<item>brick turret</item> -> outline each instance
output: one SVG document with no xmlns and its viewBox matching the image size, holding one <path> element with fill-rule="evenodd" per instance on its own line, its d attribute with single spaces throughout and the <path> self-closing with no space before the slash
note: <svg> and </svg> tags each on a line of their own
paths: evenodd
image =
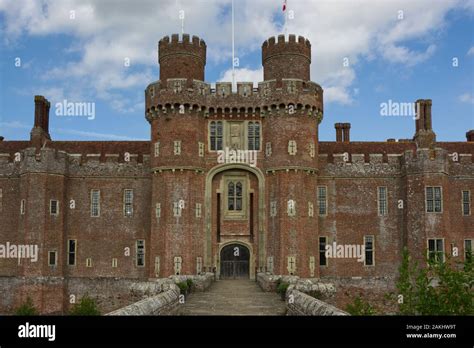
<svg viewBox="0 0 474 348">
<path fill-rule="evenodd" d="M 181 38 L 178 34 L 174 34 L 170 37 L 166 36 L 159 41 L 159 53 L 160 75 L 160 80 L 165 81 L 171 78 L 179 78 L 194 79 L 204 81 L 205 74 L 206 54 L 206 45 L 204 41 L 194 35 L 191 40 L 189 34 L 183 34 Z"/>
<path fill-rule="evenodd" d="M 262 61 L 264 68 L 264 80 L 270 80 L 274 79 L 278 80 L 287 79 L 300 79 L 304 81 L 310 81 L 311 47 L 310 41 L 300 36 L 297 40 L 295 35 L 289 35 L 287 42 L 284 35 L 279 35 L 277 41 L 273 37 L 264 42 L 262 46 Z"/>
</svg>

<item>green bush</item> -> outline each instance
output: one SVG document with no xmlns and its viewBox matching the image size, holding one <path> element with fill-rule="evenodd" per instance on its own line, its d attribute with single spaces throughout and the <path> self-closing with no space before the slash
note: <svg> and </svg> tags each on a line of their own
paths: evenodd
<svg viewBox="0 0 474 348">
<path fill-rule="evenodd" d="M 100 312 L 94 299 L 91 298 L 87 296 L 84 296 L 79 303 L 74 304 L 74 305 L 70 311 L 69 314 L 73 316 L 96 316 L 100 315 Z"/>
<path fill-rule="evenodd" d="M 364 301 L 361 297 L 357 296 L 354 300 L 352 304 L 348 304 L 346 307 L 346 311 L 350 314 L 355 316 L 360 315 L 367 316 L 376 314 L 375 310 L 368 302 Z"/>
<path fill-rule="evenodd" d="M 26 316 L 31 316 L 38 315 L 38 312 L 33 303 L 32 299 L 29 297 L 27 297 L 26 301 L 19 307 L 15 310 L 15 315 Z"/>
<path fill-rule="evenodd" d="M 186 282 L 189 290 L 190 290 L 192 289 L 194 284 L 193 285 L 193 280 L 189 278 L 186 280 Z"/>
<path fill-rule="evenodd" d="M 397 298 L 400 314 L 407 315 L 474 315 L 474 272 L 472 258 L 468 257 L 464 264 L 460 263 L 454 263 L 447 259 L 446 262 L 430 262 L 427 267 L 423 268 L 419 267 L 417 263 L 412 262 L 406 248 L 403 253 L 403 259 L 399 271 L 399 278 L 397 282 L 398 294 Z"/>
<path fill-rule="evenodd" d="M 186 294 L 189 288 L 187 281 L 185 281 L 177 283 L 178 288 L 179 287 L 181 295 L 182 294 Z"/>
<path fill-rule="evenodd" d="M 286 282 L 278 282 L 277 285 L 276 291 L 284 298 L 286 294 L 286 292 L 290 284 Z"/>
</svg>

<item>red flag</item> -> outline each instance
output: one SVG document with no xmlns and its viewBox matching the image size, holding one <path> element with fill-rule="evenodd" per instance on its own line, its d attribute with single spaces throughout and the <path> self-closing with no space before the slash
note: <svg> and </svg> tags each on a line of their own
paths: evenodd
<svg viewBox="0 0 474 348">
<path fill-rule="evenodd" d="M 283 4 L 283 8 L 282 11 L 285 12 L 286 11 L 287 1 L 288 0 L 285 0 Z"/>
</svg>

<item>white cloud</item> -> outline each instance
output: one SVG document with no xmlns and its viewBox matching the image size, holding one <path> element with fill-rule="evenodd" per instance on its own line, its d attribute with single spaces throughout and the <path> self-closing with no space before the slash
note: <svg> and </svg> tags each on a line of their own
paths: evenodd
<svg viewBox="0 0 474 348">
<path fill-rule="evenodd" d="M 467 55 L 470 56 L 474 56 L 474 46 L 473 46 L 468 50 Z"/>
<path fill-rule="evenodd" d="M 235 82 L 254 82 L 254 87 L 256 87 L 258 82 L 263 81 L 263 68 L 258 69 L 254 70 L 246 68 L 235 69 Z M 219 81 L 229 82 L 232 81 L 232 69 L 230 69 L 221 74 Z"/>
<path fill-rule="evenodd" d="M 474 95 L 470 93 L 465 93 L 461 95 L 460 94 L 459 99 L 460 101 L 466 103 L 474 104 Z"/>
<path fill-rule="evenodd" d="M 54 79 L 57 88 L 63 88 L 66 96 L 77 92 L 83 97 L 93 96 L 104 100 L 121 112 L 134 111 L 143 101 L 143 90 L 148 83 L 157 79 L 157 41 L 165 35 L 180 31 L 178 9 L 182 7 L 185 11 L 185 31 L 203 38 L 208 46 L 208 69 L 213 69 L 217 64 L 230 59 L 231 51 L 230 17 L 227 11 L 230 1 L 209 0 L 205 1 L 181 0 L 178 8 L 176 0 L 106 1 L 80 0 L 0 0 L 0 11 L 4 12 L 5 23 L 2 32 L 5 42 L 10 43 L 20 39 L 22 35 L 39 36 L 61 33 L 71 35 L 71 47 L 65 50 L 80 53 L 80 60 L 53 68 L 47 75 Z M 355 1 L 302 0 L 289 2 L 289 10 L 294 10 L 295 20 L 288 20 L 288 32 L 304 35 L 312 42 L 312 79 L 325 87 L 326 102 L 351 103 L 353 98 L 353 84 L 356 79 L 357 65 L 363 60 L 383 59 L 390 63 L 411 67 L 428 59 L 434 54 L 436 47 L 436 32 L 446 28 L 446 13 L 456 8 L 474 11 L 473 0 L 467 3 L 460 0 L 433 1 L 429 0 L 406 1 L 402 0 L 386 1 L 359 0 Z M 276 23 L 276 18 L 282 19 L 281 3 L 274 0 L 241 0 L 236 3 L 236 53 L 243 65 L 250 53 L 260 52 L 261 43 L 270 36 L 282 33 L 282 28 Z M 240 79 L 254 81 L 261 76 L 261 69 L 239 69 Z M 131 68 L 124 68 L 123 62 L 125 57 L 130 58 Z M 342 61 L 346 56 L 350 62 L 350 67 L 343 67 Z M 130 97 L 130 87 L 140 92 Z M 402 20 L 396 19 L 401 9 L 404 15 Z M 227 70 L 219 75 L 229 80 Z M 75 19 L 70 19 L 71 11 L 75 11 Z M 417 46 L 410 45 L 415 41 Z"/>
</svg>

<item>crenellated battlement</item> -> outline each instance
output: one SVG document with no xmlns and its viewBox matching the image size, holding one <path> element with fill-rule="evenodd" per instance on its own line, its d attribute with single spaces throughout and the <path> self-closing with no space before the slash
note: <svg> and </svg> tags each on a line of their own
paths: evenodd
<svg viewBox="0 0 474 348">
<path fill-rule="evenodd" d="M 160 80 L 164 81 L 170 78 L 179 78 L 204 80 L 204 69 L 206 62 L 206 42 L 194 35 L 191 39 L 189 34 L 182 35 L 174 34 L 170 37 L 166 36 L 159 41 L 158 46 L 158 61 L 160 65 Z"/>
<path fill-rule="evenodd" d="M 281 54 L 299 54 L 306 57 L 311 62 L 311 45 L 310 41 L 302 36 L 298 36 L 291 34 L 287 37 L 284 35 L 280 35 L 276 38 L 272 37 L 265 41 L 262 45 L 262 61 L 263 63 L 274 55 Z"/>
<path fill-rule="evenodd" d="M 216 82 L 214 89 L 209 83 L 193 80 L 191 87 L 187 87 L 187 79 L 169 79 L 165 81 L 158 81 L 149 85 L 146 90 L 146 111 L 148 120 L 163 114 L 182 114 L 186 115 L 194 111 L 204 117 L 219 115 L 226 115 L 238 117 L 258 116 L 262 117 L 276 115 L 317 116 L 321 121 L 323 114 L 323 91 L 320 85 L 310 81 L 304 81 L 297 79 L 283 79 L 280 86 L 273 80 L 260 82 L 255 89 L 252 82 L 238 82 L 236 91 L 232 91 L 232 84 L 228 82 Z"/>
</svg>

